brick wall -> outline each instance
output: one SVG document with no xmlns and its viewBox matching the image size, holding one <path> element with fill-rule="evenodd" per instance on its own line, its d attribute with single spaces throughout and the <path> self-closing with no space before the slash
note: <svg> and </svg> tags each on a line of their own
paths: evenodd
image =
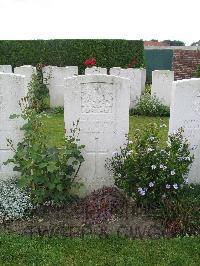
<svg viewBox="0 0 200 266">
<path fill-rule="evenodd" d="M 200 64 L 200 50 L 180 50 L 176 49 L 178 50 L 173 50 L 173 63 L 172 68 L 174 72 L 175 81 L 176 80 L 183 79 L 187 79 L 193 77 L 196 70 L 197 65 Z"/>
</svg>

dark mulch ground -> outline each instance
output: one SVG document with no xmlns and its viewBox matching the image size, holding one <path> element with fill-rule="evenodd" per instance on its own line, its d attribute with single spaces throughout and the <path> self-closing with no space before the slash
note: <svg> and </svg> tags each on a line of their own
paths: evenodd
<svg viewBox="0 0 200 266">
<path fill-rule="evenodd" d="M 25 219 L 6 222 L 0 225 L 0 229 L 4 231 L 14 232 L 20 234 L 47 236 L 59 235 L 67 237 L 82 236 L 90 234 L 95 234 L 105 238 L 107 235 L 116 234 L 122 236 L 126 236 L 130 238 L 139 238 L 143 239 L 148 238 L 157 238 L 164 235 L 164 229 L 159 222 L 152 219 L 141 209 L 137 208 L 134 202 L 126 199 L 116 188 L 104 188 L 94 192 L 89 196 L 83 199 L 78 200 L 61 208 L 57 208 L 50 206 L 43 206 L 34 210 L 31 216 Z"/>
</svg>

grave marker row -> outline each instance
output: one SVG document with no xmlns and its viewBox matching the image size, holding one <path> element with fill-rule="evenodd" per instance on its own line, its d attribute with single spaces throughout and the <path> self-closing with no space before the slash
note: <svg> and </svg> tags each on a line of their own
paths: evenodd
<svg viewBox="0 0 200 266">
<path fill-rule="evenodd" d="M 44 82 L 47 86 L 49 90 L 50 100 L 50 107 L 52 108 L 61 106 L 62 108 L 64 105 L 64 78 L 70 77 L 78 75 L 78 67 L 74 66 L 61 67 L 53 66 L 47 66 L 43 68 L 43 74 Z M 146 79 L 146 69 L 133 69 L 131 68 L 127 69 L 123 69 L 119 67 L 115 67 L 110 69 L 110 75 L 113 75 L 127 78 L 131 80 L 130 106 L 130 109 L 134 107 L 137 100 L 141 95 L 144 92 Z M 14 73 L 19 74 L 25 75 L 25 87 L 28 92 L 28 85 L 31 81 L 32 75 L 36 73 L 36 68 L 28 65 L 23 66 L 14 68 Z M 85 75 L 96 74 L 102 74 L 107 75 L 107 68 L 98 67 L 85 68 Z M 1 71 L 8 73 L 12 73 L 12 66 L 8 65 L 2 66 L 0 68 L 0 73 Z"/>
<path fill-rule="evenodd" d="M 90 74 L 68 78 L 59 86 L 63 86 L 65 112 L 64 117 L 67 134 L 69 134 L 69 129 L 73 127 L 73 122 L 79 120 L 80 134 L 80 143 L 85 145 L 83 152 L 85 160 L 79 172 L 79 181 L 83 183 L 82 195 L 86 194 L 105 185 L 109 186 L 113 184 L 113 178 L 105 167 L 105 160 L 112 157 L 113 152 L 117 151 L 126 141 L 125 135 L 128 134 L 129 124 L 129 109 L 130 99 L 131 79 L 124 78 L 133 71 L 118 69 L 114 68 L 115 76 L 102 74 Z M 199 183 L 200 181 L 200 79 L 192 79 L 179 81 L 173 83 L 170 123 L 169 130 L 172 133 L 182 126 L 184 129 L 184 134 L 189 140 L 195 159 L 189 174 L 189 181 Z M 26 66 L 15 70 L 19 73 L 27 73 L 26 77 L 21 75 L 5 73 L 0 73 L 0 178 L 13 175 L 12 166 L 4 166 L 2 163 L 13 155 L 7 144 L 6 138 L 12 139 L 15 145 L 20 141 L 23 135 L 20 129 L 23 123 L 21 119 L 10 120 L 10 114 L 21 112 L 19 105 L 20 98 L 27 96 L 27 78 L 36 70 L 30 66 Z M 76 69 L 73 69 L 72 75 Z M 65 74 L 67 69 L 64 69 Z"/>
</svg>

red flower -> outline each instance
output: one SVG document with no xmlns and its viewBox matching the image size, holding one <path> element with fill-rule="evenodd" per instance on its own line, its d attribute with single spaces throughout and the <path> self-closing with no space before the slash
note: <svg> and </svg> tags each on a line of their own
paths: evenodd
<svg viewBox="0 0 200 266">
<path fill-rule="evenodd" d="M 39 63 L 36 65 L 36 69 L 39 70 L 41 70 L 44 66 L 45 68 L 45 65 L 41 63 Z"/>
<path fill-rule="evenodd" d="M 127 66 L 130 68 L 132 68 L 136 65 L 137 61 L 134 57 L 131 61 L 131 63 Z"/>
<path fill-rule="evenodd" d="M 84 61 L 84 65 L 87 67 L 91 67 L 96 65 L 96 59 L 94 58 L 89 58 Z"/>
</svg>

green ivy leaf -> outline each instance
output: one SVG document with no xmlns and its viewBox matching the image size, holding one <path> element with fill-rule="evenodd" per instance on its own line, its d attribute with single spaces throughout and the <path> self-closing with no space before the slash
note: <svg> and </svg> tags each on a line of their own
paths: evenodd
<svg viewBox="0 0 200 266">
<path fill-rule="evenodd" d="M 8 117 L 11 119 L 19 118 L 20 116 L 21 115 L 13 114 Z"/>
<path fill-rule="evenodd" d="M 52 173 L 59 168 L 56 166 L 56 162 L 50 162 L 48 166 L 47 165 L 47 170 L 51 173 Z"/>
</svg>

